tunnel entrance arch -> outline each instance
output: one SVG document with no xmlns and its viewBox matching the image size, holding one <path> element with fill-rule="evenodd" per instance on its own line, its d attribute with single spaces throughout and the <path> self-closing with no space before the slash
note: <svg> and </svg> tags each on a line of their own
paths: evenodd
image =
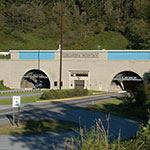
<svg viewBox="0 0 150 150">
<path fill-rule="evenodd" d="M 128 91 L 132 91 L 136 90 L 137 87 L 141 84 L 143 84 L 143 80 L 137 73 L 130 71 L 123 71 L 125 72 L 121 72 L 114 76 L 111 82 L 111 91 L 118 91 L 123 90 Z"/>
<path fill-rule="evenodd" d="M 39 88 L 50 89 L 50 81 L 48 77 L 44 72 L 40 70 L 34 69 L 35 70 L 31 70 L 27 72 L 26 72 L 22 78 L 21 83 L 21 88 L 36 88 L 34 89 Z"/>
</svg>

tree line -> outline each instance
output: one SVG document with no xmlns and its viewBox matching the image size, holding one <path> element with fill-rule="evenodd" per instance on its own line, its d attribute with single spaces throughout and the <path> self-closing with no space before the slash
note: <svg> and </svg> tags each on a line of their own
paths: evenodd
<svg viewBox="0 0 150 150">
<path fill-rule="evenodd" d="M 63 0 L 64 26 L 63 24 L 64 36 L 64 42 L 72 39 L 72 41 L 86 38 L 91 35 L 101 35 L 105 31 L 112 31 L 119 32 L 123 35 L 129 40 L 128 49 L 149 49 L 150 47 L 150 1 L 148 0 L 86 0 Z M 16 32 L 27 33 L 34 33 L 38 31 L 40 38 L 44 39 L 51 38 L 58 38 L 60 30 L 60 0 L 0 0 L 0 33 L 7 34 L 16 34 Z"/>
</svg>

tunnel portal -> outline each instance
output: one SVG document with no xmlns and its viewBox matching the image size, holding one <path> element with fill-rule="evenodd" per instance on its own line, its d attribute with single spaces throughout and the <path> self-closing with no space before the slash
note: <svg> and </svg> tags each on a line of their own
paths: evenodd
<svg viewBox="0 0 150 150">
<path fill-rule="evenodd" d="M 50 81 L 46 74 L 42 71 L 40 70 L 31 70 L 26 73 L 24 75 L 21 81 L 21 88 L 36 88 L 34 89 L 39 88 L 50 89 Z"/>
<path fill-rule="evenodd" d="M 141 84 L 143 84 L 143 79 L 137 74 L 133 72 L 129 71 L 125 71 L 120 73 L 119 73 L 112 79 L 111 86 L 111 90 L 118 90 L 116 91 L 120 90 L 131 91 L 135 91 L 137 87 Z"/>
</svg>

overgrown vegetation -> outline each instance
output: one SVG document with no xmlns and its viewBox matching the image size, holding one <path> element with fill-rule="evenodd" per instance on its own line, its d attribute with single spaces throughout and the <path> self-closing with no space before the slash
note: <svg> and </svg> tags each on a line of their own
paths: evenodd
<svg viewBox="0 0 150 150">
<path fill-rule="evenodd" d="M 64 0 L 63 3 L 64 20 L 63 31 L 63 49 L 98 49 L 98 45 L 101 45 L 100 49 L 150 49 L 150 27 L 149 29 L 150 21 L 150 17 L 149 13 L 150 9 L 150 0 L 131 0 L 133 1 L 126 0 L 122 0 L 118 1 L 114 0 L 102 0 L 104 1 L 96 0 Z M 14 0 L 0 0 L 0 51 L 7 51 L 10 49 L 58 49 L 59 39 L 60 33 L 60 0 L 20 0 L 22 1 Z"/>
<path fill-rule="evenodd" d="M 112 135 L 110 137 L 109 132 L 109 118 L 107 119 L 108 125 L 106 128 L 103 125 L 102 120 L 99 119 L 96 123 L 96 126 L 92 126 L 94 127 L 90 130 L 84 129 L 80 128 L 80 137 L 78 138 L 72 138 L 68 140 L 68 142 L 70 145 L 70 147 L 74 147 L 73 150 L 113 150 L 149 150 L 150 146 L 150 141 L 149 143 L 150 135 L 150 119 L 148 122 L 146 126 L 142 126 L 141 125 L 140 130 L 137 134 L 137 136 L 131 139 L 125 140 L 121 140 L 120 136 L 121 132 L 118 136 L 118 140 L 110 142 L 110 138 Z"/>
<path fill-rule="evenodd" d="M 50 90 L 43 93 L 40 98 L 45 100 L 50 99 L 55 99 L 68 98 L 80 96 L 87 96 L 88 94 L 88 90 L 86 89 L 70 89 L 68 90 Z"/>
<path fill-rule="evenodd" d="M 148 72 L 146 72 L 143 77 L 144 83 L 145 84 L 143 84 L 136 89 L 138 90 L 134 93 L 134 97 L 130 99 L 132 100 L 128 102 L 133 103 L 134 103 L 139 106 L 144 105 L 149 105 L 150 107 L 150 71 Z"/>
<path fill-rule="evenodd" d="M 7 87 L 3 84 L 3 80 L 0 80 L 0 90 L 8 90 L 11 89 Z"/>
</svg>

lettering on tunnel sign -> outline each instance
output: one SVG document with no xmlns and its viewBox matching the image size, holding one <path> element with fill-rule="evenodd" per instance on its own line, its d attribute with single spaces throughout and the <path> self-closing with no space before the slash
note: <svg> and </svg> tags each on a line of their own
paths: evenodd
<svg viewBox="0 0 150 150">
<path fill-rule="evenodd" d="M 12 99 L 12 107 L 16 108 L 14 107 L 20 107 L 21 103 L 21 97 L 19 96 L 13 96 Z"/>
</svg>

